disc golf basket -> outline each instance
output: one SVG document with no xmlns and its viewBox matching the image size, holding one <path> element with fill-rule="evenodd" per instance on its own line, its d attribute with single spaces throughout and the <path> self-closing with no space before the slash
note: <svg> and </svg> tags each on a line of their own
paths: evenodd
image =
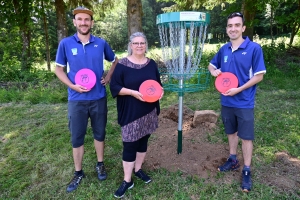
<svg viewBox="0 0 300 200">
<path fill-rule="evenodd" d="M 192 92 L 201 91 L 207 88 L 209 84 L 210 76 L 209 72 L 206 67 L 200 67 L 200 63 L 203 50 L 207 27 L 210 21 L 210 14 L 199 12 L 183 11 L 185 12 L 172 12 L 158 15 L 156 24 L 158 25 L 163 61 L 165 66 L 159 68 L 163 85 L 165 91 L 169 91 L 178 92 L 179 99 L 178 110 L 178 143 L 177 152 L 179 155 L 182 151 L 182 122 L 183 94 L 186 92 Z"/>
</svg>

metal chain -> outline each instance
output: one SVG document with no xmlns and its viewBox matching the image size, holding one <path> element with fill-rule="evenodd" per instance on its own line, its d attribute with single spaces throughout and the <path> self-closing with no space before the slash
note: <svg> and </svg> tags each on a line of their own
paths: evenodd
<svg viewBox="0 0 300 200">
<path fill-rule="evenodd" d="M 188 23 L 184 22 L 170 22 L 167 24 L 159 24 L 158 26 L 161 45 L 162 51 L 163 60 L 166 65 L 166 70 L 173 78 L 180 79 L 184 78 L 187 79 L 191 78 L 198 70 L 202 55 L 204 44 L 206 37 L 207 24 L 200 22 L 192 22 Z M 188 41 L 188 47 L 186 50 L 186 44 Z"/>
</svg>

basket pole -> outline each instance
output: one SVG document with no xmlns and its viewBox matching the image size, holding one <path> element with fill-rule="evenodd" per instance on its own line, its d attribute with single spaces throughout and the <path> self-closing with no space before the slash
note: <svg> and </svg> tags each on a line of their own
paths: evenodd
<svg viewBox="0 0 300 200">
<path fill-rule="evenodd" d="M 166 90 L 174 91 L 178 92 L 178 102 L 178 138 L 177 153 L 180 154 L 182 153 L 182 133 L 183 111 L 183 98 L 184 92 L 188 92 L 197 91 L 197 89 L 186 87 L 185 88 L 184 81 L 190 79 L 191 77 L 185 75 L 190 73 L 190 70 L 194 74 L 196 69 L 190 69 L 193 68 L 198 67 L 200 60 L 206 33 L 206 28 L 210 21 L 210 16 L 208 13 L 189 11 L 184 11 L 180 12 L 174 12 L 161 14 L 157 16 L 156 23 L 159 27 L 160 41 L 162 46 L 163 58 L 165 63 L 167 67 L 168 73 L 169 83 Z M 186 34 L 187 29 L 191 29 L 189 36 L 189 52 L 187 56 L 188 57 L 187 61 L 185 60 L 185 56 Z M 194 48 L 194 53 L 192 51 L 192 47 L 197 40 L 192 40 L 196 37 L 199 37 L 197 42 L 201 42 L 202 34 L 203 32 L 203 39 L 202 48 L 198 44 L 195 50 Z M 178 80 L 178 89 L 173 87 L 176 84 L 170 84 L 170 80 L 174 78 Z M 187 70 L 185 73 L 185 61 L 187 65 Z M 169 29 L 170 36 L 168 38 L 168 33 L 167 29 Z M 198 27 L 198 36 L 197 35 L 197 28 L 195 31 L 195 27 Z M 196 57 L 191 58 L 195 54 L 196 52 Z M 169 55 L 169 49 L 172 52 Z M 202 90 L 202 88 L 198 88 L 198 90 Z M 179 28 L 177 22 L 179 22 Z M 179 47 L 179 52 L 177 48 L 177 47 Z M 199 85 L 199 79 L 198 82 Z"/>
</svg>

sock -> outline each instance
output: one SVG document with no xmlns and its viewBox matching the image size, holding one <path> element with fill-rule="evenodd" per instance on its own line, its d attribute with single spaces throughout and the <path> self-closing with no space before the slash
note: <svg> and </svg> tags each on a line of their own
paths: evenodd
<svg viewBox="0 0 300 200">
<path fill-rule="evenodd" d="M 235 162 L 237 159 L 237 155 L 231 154 L 230 154 L 229 158 L 230 158 Z"/>
<path fill-rule="evenodd" d="M 103 165 L 104 164 L 103 161 L 102 162 L 98 162 L 97 165 L 100 166 L 98 165 Z"/>
<path fill-rule="evenodd" d="M 243 170 L 250 171 L 250 166 L 247 166 L 245 164 Z"/>
<path fill-rule="evenodd" d="M 77 175 L 79 175 L 83 174 L 82 168 L 80 171 L 75 171 L 76 176 Z"/>
</svg>

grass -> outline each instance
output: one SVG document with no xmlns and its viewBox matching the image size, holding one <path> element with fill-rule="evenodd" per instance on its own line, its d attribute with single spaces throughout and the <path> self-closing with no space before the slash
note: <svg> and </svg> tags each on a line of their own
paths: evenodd
<svg viewBox="0 0 300 200">
<path fill-rule="evenodd" d="M 66 88 L 55 80 L 45 88 L 41 85 L 31 85 L 23 89 L 12 88 L 8 90 L 0 89 L 0 143 L 0 199 L 114 199 L 113 193 L 118 187 L 123 177 L 123 172 L 121 160 L 122 148 L 120 129 L 117 123 L 116 102 L 108 93 L 108 117 L 105 158 L 108 174 L 108 180 L 99 183 L 94 171 L 96 157 L 93 145 L 92 131 L 89 127 L 85 142 L 85 152 L 83 166 L 87 177 L 82 182 L 79 189 L 69 195 L 65 192 L 67 184 L 70 180 L 74 169 L 73 165 L 67 117 Z M 299 72 L 286 74 L 280 73 L 271 73 L 275 70 L 270 67 L 263 81 L 259 84 L 258 89 L 255 112 L 256 120 L 256 136 L 253 163 L 256 168 L 267 165 L 274 161 L 274 153 L 282 151 L 287 152 L 292 156 L 300 159 L 300 107 Z M 164 169 L 158 169 L 148 173 L 155 181 L 147 186 L 135 178 L 136 184 L 133 190 L 128 191 L 124 199 L 147 199 L 152 200 L 161 199 L 170 200 L 176 199 L 180 200 L 191 199 L 271 199 L 299 199 L 300 193 L 282 193 L 271 186 L 262 184 L 261 180 L 254 180 L 254 191 L 248 194 L 240 193 L 238 182 L 218 184 L 192 176 L 185 177 L 179 172 L 170 172 Z M 220 113 L 219 96 L 213 87 L 213 79 L 207 90 L 201 92 L 189 93 L 184 93 L 184 104 L 194 110 L 212 109 Z M 165 108 L 170 105 L 178 103 L 178 95 L 173 92 L 166 92 L 160 107 Z M 217 142 L 228 142 L 220 126 L 219 132 L 211 136 L 210 141 Z"/>
</svg>

